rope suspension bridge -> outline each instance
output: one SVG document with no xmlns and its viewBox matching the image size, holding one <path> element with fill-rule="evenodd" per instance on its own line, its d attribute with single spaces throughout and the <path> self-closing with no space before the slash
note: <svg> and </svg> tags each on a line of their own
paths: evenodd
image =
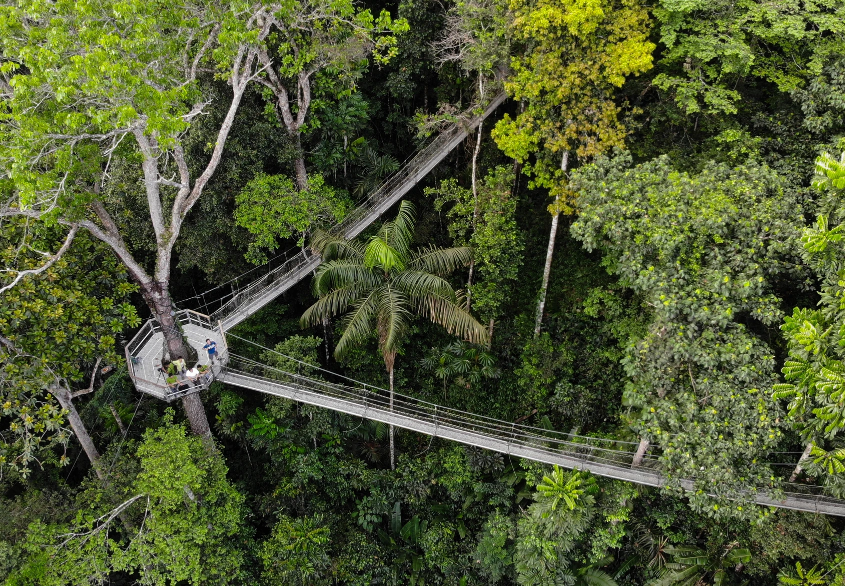
<svg viewBox="0 0 845 586">
<path fill-rule="evenodd" d="M 193 381 L 166 382 L 160 370 L 165 337 L 156 319 L 149 320 L 126 346 L 127 365 L 137 390 L 167 402 L 206 388 L 214 380 L 251 390 L 395 426 L 420 433 L 527 459 L 572 469 L 583 469 L 600 476 L 655 487 L 667 485 L 658 455 L 646 454 L 641 465 L 632 465 L 637 446 L 635 442 L 581 436 L 504 421 L 458 410 L 397 393 L 391 402 L 388 391 L 326 371 L 333 380 L 345 380 L 340 384 L 290 372 L 229 352 L 226 342 L 227 331 L 258 311 L 313 271 L 321 261 L 318 254 L 305 250 L 263 275 L 235 294 L 209 316 L 188 309 L 177 312 L 176 318 L 189 344 L 196 349 L 206 371 Z M 429 145 L 419 151 L 333 230 L 349 239 L 355 237 L 395 203 L 440 162 L 485 118 L 505 99 L 503 94 L 496 97 L 482 114 L 465 125 L 457 124 L 440 133 Z M 782 482 L 777 491 L 767 487 L 749 491 L 746 496 L 763 505 L 845 517 L 845 501 L 825 495 L 822 487 Z M 209 365 L 202 348 L 207 337 L 218 341 L 219 361 Z M 693 480 L 681 480 L 681 488 L 693 490 Z M 770 463 L 775 466 L 788 463 Z"/>
</svg>

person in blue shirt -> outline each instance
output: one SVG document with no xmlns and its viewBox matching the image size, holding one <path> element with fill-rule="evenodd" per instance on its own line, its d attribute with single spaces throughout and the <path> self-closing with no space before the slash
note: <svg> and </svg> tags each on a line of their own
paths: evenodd
<svg viewBox="0 0 845 586">
<path fill-rule="evenodd" d="M 216 342 L 206 338 L 206 343 L 203 347 L 203 349 L 207 350 L 209 358 L 210 364 L 214 363 L 215 358 L 217 358 Z"/>
</svg>

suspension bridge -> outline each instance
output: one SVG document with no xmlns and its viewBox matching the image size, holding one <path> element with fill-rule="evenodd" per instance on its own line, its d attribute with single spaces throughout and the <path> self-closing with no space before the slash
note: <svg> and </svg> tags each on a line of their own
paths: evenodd
<svg viewBox="0 0 845 586">
<path fill-rule="evenodd" d="M 329 373 L 334 380 L 345 379 L 344 383 L 329 382 L 297 373 L 288 372 L 229 352 L 226 340 L 228 331 L 288 290 L 314 270 L 320 262 L 319 254 L 304 250 L 238 290 L 215 311 L 208 315 L 190 310 L 178 310 L 176 318 L 190 346 L 194 348 L 205 371 L 194 380 L 167 381 L 160 368 L 165 342 L 160 326 L 154 318 L 146 322 L 126 347 L 127 365 L 137 390 L 165 401 L 172 401 L 187 394 L 205 389 L 214 380 L 251 390 L 388 424 L 420 433 L 527 459 L 572 469 L 587 470 L 596 475 L 653 487 L 664 487 L 668 480 L 661 474 L 659 456 L 647 453 L 641 465 L 632 466 L 637 443 L 576 435 L 499 420 L 442 406 L 398 393 L 391 400 L 386 390 Z M 446 129 L 411 158 L 339 224 L 333 230 L 347 238 L 354 238 L 399 200 L 446 156 L 505 99 L 502 93 L 495 98 L 481 115 Z M 750 491 L 745 496 L 762 505 L 845 517 L 845 501 L 827 496 L 821 487 L 803 484 L 781 483 L 776 490 L 766 486 Z M 217 341 L 220 360 L 211 365 L 202 347 L 208 337 Z M 681 480 L 682 489 L 694 490 L 693 480 Z"/>
</svg>

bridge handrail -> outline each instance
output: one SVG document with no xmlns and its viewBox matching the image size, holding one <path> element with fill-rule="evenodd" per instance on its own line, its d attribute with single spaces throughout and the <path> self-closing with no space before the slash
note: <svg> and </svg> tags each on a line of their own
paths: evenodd
<svg viewBox="0 0 845 586">
<path fill-rule="evenodd" d="M 360 204 L 329 230 L 348 238 L 356 237 L 373 219 L 372 215 L 374 211 L 392 196 L 396 189 L 400 187 L 411 177 L 418 173 L 434 159 L 442 153 L 443 149 L 458 137 L 477 125 L 506 99 L 506 95 L 502 93 L 494 97 L 483 113 L 470 119 L 467 123 L 456 123 L 439 133 L 434 140 L 418 151 L 399 169 L 391 175 Z M 315 253 L 305 250 L 251 283 L 212 313 L 212 319 L 223 321 L 243 306 L 263 296 L 278 281 L 277 276 L 290 274 L 307 265 Z"/>
<path fill-rule="evenodd" d="M 357 388 L 345 385 L 318 380 L 301 374 L 288 372 L 256 361 L 232 354 L 226 367 L 227 371 L 263 380 L 270 383 L 291 385 L 348 401 L 393 411 L 397 414 L 411 416 L 440 424 L 449 425 L 514 442 L 528 442 L 532 445 L 543 442 L 604 455 L 605 459 L 617 461 L 619 456 L 624 456 L 623 461 L 629 463 L 634 453 L 628 443 L 601 438 L 574 437 L 565 433 L 506 422 L 437 405 L 417 398 L 395 393 L 392 410 L 389 397 L 384 395 L 382 390 L 371 387 Z M 647 462 L 656 461 L 656 457 L 649 455 Z"/>
</svg>

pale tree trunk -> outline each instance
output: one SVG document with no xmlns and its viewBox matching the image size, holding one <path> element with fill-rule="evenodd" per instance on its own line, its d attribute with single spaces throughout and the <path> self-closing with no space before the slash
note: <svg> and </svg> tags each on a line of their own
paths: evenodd
<svg viewBox="0 0 845 586">
<path fill-rule="evenodd" d="M 639 445 L 632 461 L 632 467 L 637 467 L 641 466 L 645 455 L 650 445 L 650 441 L 644 438 L 641 438 Z"/>
<path fill-rule="evenodd" d="M 114 403 L 110 403 L 109 406 L 110 412 L 111 412 L 120 431 L 121 435 L 126 436 L 127 431 L 123 423 L 121 418 L 114 405 Z"/>
<path fill-rule="evenodd" d="M 799 459 L 798 463 L 789 479 L 789 482 L 795 482 L 798 477 L 803 469 L 802 462 L 809 458 L 813 445 L 814 445 L 812 441 L 807 444 L 800 458 Z"/>
<path fill-rule="evenodd" d="M 495 322 L 494 318 L 491 318 L 489 322 L 488 331 L 488 349 L 492 348 L 492 343 L 494 327 Z"/>
<path fill-rule="evenodd" d="M 549 239 L 539 300 L 537 310 L 534 333 L 535 338 L 539 335 L 543 318 L 548 285 L 549 281 L 556 236 L 559 220 L 559 212 L 557 208 L 558 199 L 556 199 Z M 563 153 L 561 164 L 561 170 L 565 172 L 568 165 L 568 150 Z"/>
<path fill-rule="evenodd" d="M 391 423 L 389 427 L 389 440 L 390 460 L 391 470 L 395 470 L 395 450 L 394 427 Z M 394 373 L 393 362 L 392 359 L 389 369 L 389 379 L 390 401 L 390 411 L 393 412 L 394 400 Z"/>
<path fill-rule="evenodd" d="M 310 106 L 311 96 L 310 79 L 316 70 L 301 72 L 296 76 L 295 88 L 291 80 L 283 80 L 274 66 L 272 58 L 266 48 L 260 48 L 257 52 L 257 57 L 267 78 L 258 80 L 272 91 L 276 100 L 277 110 L 281 117 L 289 136 L 293 141 L 296 152 L 296 156 L 294 160 L 294 174 L 298 190 L 302 191 L 307 188 L 307 174 L 301 140 L 301 129 L 304 124 Z M 294 115 L 290 98 L 291 94 L 295 97 L 297 110 Z"/>
<path fill-rule="evenodd" d="M 108 480 L 107 474 L 103 471 L 100 455 L 81 418 L 72 401 L 73 395 L 69 390 L 59 387 L 53 387 L 51 391 L 58 401 L 61 407 L 68 412 L 68 421 L 74 433 L 87 456 L 99 480 L 104 483 Z M 127 533 L 133 531 L 134 525 L 130 520 L 127 514 L 124 510 L 118 515 Z M 121 434 L 125 437 L 125 429 Z"/>
<path fill-rule="evenodd" d="M 474 204 L 472 222 L 472 237 L 476 230 L 479 211 L 477 180 L 477 160 L 480 153 L 481 147 L 483 128 L 483 120 L 478 123 L 476 143 L 473 153 L 471 168 L 471 184 Z M 470 261 L 467 285 L 467 311 L 471 311 L 471 299 L 472 301 L 471 287 L 473 282 L 474 264 L 474 257 Z M 482 104 L 484 92 L 483 87 L 483 78 L 480 72 L 478 77 L 479 87 L 479 100 Z"/>
<path fill-rule="evenodd" d="M 51 391 L 58 401 L 61 407 L 68 412 L 68 421 L 74 433 L 87 456 L 97 476 L 100 480 L 104 480 L 105 476 L 102 470 L 100 460 L 100 455 L 93 442 L 83 422 L 72 401 L 72 394 L 66 389 L 55 387 Z"/>
</svg>

